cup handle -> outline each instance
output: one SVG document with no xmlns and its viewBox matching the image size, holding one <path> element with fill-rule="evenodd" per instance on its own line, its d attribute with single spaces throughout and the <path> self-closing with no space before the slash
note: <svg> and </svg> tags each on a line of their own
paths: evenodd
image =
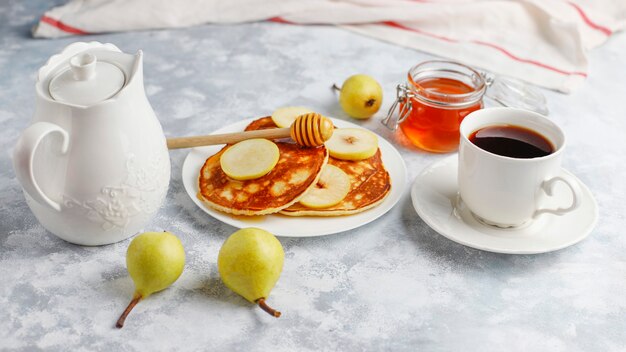
<svg viewBox="0 0 626 352">
<path fill-rule="evenodd" d="M 576 179 L 568 175 L 562 174 L 564 175 L 557 176 L 543 182 L 541 188 L 548 196 L 552 196 L 555 184 L 558 182 L 562 182 L 567 185 L 572 194 L 572 203 L 566 207 L 561 207 L 554 209 L 545 208 L 541 209 L 537 209 L 533 215 L 533 219 L 544 213 L 549 213 L 557 215 L 562 215 L 578 208 L 581 202 L 582 196 L 582 190 Z"/>
<path fill-rule="evenodd" d="M 61 211 L 61 204 L 53 200 L 44 193 L 40 187 L 34 176 L 33 166 L 34 156 L 37 149 L 42 140 L 49 134 L 54 133 L 59 133 L 62 137 L 61 153 L 66 155 L 69 145 L 69 137 L 67 132 L 62 128 L 55 124 L 47 122 L 36 122 L 24 130 L 17 143 L 14 150 L 14 154 L 13 163 L 16 176 L 26 193 L 39 203 L 47 205 L 58 211 Z"/>
</svg>

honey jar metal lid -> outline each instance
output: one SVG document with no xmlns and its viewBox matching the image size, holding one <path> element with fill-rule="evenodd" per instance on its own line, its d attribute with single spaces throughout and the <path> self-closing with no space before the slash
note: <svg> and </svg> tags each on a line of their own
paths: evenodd
<svg viewBox="0 0 626 352">
<path fill-rule="evenodd" d="M 546 99 L 542 93 L 531 85 L 515 79 L 501 76 L 495 76 L 488 74 L 484 74 L 488 87 L 485 96 L 493 100 L 503 106 L 524 109 L 539 113 L 543 115 L 549 115 Z"/>
</svg>

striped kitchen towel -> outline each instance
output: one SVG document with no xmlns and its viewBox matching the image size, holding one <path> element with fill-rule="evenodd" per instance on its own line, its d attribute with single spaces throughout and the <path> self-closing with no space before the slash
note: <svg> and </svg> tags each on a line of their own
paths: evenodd
<svg viewBox="0 0 626 352">
<path fill-rule="evenodd" d="M 183 27 L 207 23 L 236 23 L 267 20 L 292 24 L 330 24 L 383 40 L 458 61 L 496 73 L 518 78 L 534 84 L 563 92 L 570 92 L 583 83 L 588 73 L 587 52 L 606 41 L 609 35 L 626 27 L 626 0 L 456 0 L 439 1 L 419 0 L 227 0 L 71 0 L 66 4 L 52 9 L 45 13 L 33 30 L 33 36 L 49 38 L 74 35 L 161 28 Z"/>
</svg>

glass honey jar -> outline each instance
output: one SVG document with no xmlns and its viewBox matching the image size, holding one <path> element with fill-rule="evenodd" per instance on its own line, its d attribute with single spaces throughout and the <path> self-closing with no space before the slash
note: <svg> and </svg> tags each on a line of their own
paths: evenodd
<svg viewBox="0 0 626 352">
<path fill-rule="evenodd" d="M 465 65 L 450 61 L 441 61 L 437 60 L 420 63 L 409 70 L 407 83 L 398 85 L 397 90 L 397 99 L 392 106 L 387 117 L 383 122 L 387 126 L 395 130 L 398 125 L 409 140 L 418 147 L 429 152 L 441 153 L 452 152 L 458 148 L 460 134 L 459 127 L 462 120 L 470 113 L 483 107 L 483 98 L 488 85 L 487 79 L 477 71 Z M 392 121 L 392 116 L 397 108 L 399 112 L 398 121 Z"/>
</svg>

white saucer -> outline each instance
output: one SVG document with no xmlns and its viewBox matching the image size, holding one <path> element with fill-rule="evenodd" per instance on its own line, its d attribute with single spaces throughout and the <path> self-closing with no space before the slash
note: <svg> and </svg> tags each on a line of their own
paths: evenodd
<svg viewBox="0 0 626 352">
<path fill-rule="evenodd" d="M 423 221 L 440 234 L 455 242 L 477 249 L 498 253 L 521 254 L 533 254 L 554 251 L 573 245 L 587 237 L 596 224 L 598 217 L 598 207 L 589 189 L 577 179 L 583 191 L 583 198 L 579 208 L 562 216 L 543 214 L 526 226 L 510 229 L 502 229 L 485 225 L 477 221 L 458 196 L 457 169 L 459 156 L 453 155 L 435 163 L 427 168 L 415 179 L 411 191 L 413 206 Z M 553 199 L 554 204 L 567 204 L 572 197 L 564 185 L 563 188 L 556 187 Z M 562 169 L 563 173 L 572 176 L 568 171 Z"/>
<path fill-rule="evenodd" d="M 400 154 L 388 141 L 378 136 L 379 146 L 383 162 L 390 176 L 392 185 L 390 192 L 383 202 L 374 208 L 353 215 L 332 217 L 315 217 L 309 216 L 293 217 L 277 214 L 262 216 L 236 216 L 218 211 L 211 208 L 198 199 L 198 178 L 199 172 L 207 158 L 220 150 L 223 145 L 193 148 L 185 159 L 182 169 L 182 180 L 186 191 L 194 203 L 210 216 L 230 225 L 240 228 L 249 227 L 257 227 L 262 228 L 278 236 L 295 237 L 309 237 L 327 235 L 342 232 L 362 226 L 376 219 L 386 213 L 396 204 L 403 194 L 407 184 L 407 173 L 405 164 Z M 218 130 L 213 134 L 236 132 L 242 131 L 255 119 L 248 119 L 231 124 Z M 357 125 L 346 121 L 331 118 L 334 125 L 341 128 L 362 128 Z"/>
</svg>

